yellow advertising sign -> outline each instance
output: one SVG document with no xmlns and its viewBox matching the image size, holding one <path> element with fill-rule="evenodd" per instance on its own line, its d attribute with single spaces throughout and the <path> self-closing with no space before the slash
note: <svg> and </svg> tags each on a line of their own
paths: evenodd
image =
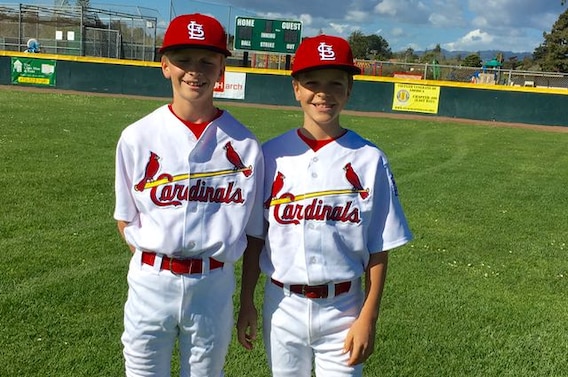
<svg viewBox="0 0 568 377">
<path fill-rule="evenodd" d="M 395 83 L 392 109 L 398 111 L 417 112 L 437 114 L 440 94 L 440 86 L 433 86 L 414 84 L 409 84 Z"/>
</svg>

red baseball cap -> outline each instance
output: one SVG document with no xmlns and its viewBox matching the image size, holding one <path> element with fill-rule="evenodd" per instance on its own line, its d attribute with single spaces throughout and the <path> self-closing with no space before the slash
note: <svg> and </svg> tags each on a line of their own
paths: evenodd
<svg viewBox="0 0 568 377">
<path fill-rule="evenodd" d="M 315 69 L 330 68 L 334 68 L 343 70 L 353 75 L 361 74 L 361 69 L 354 64 L 352 52 L 349 44 L 345 39 L 338 37 L 326 35 L 319 35 L 315 37 L 305 38 L 301 43 L 296 51 L 292 67 L 292 77 L 299 73 Z"/>
<path fill-rule="evenodd" d="M 223 27 L 215 18 L 205 15 L 196 13 L 177 16 L 171 21 L 165 33 L 163 43 L 159 51 L 161 53 L 171 50 L 189 48 L 201 48 L 211 50 L 228 56 L 232 55 L 227 48 L 227 36 Z"/>
</svg>

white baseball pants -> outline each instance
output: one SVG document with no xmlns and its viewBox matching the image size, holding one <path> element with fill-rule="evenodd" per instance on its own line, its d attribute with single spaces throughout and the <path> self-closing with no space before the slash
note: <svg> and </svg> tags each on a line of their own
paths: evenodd
<svg viewBox="0 0 568 377">
<path fill-rule="evenodd" d="M 136 251 L 130 263 L 128 275 L 129 290 L 124 312 L 124 331 L 122 338 L 124 350 L 126 377 L 169 377 L 172 353 L 176 339 L 179 339 L 179 347 L 182 377 L 212 377 L 223 376 L 223 366 L 231 338 L 233 323 L 233 304 L 232 297 L 235 287 L 233 264 L 226 264 L 221 268 L 203 274 L 185 275 L 175 275 L 169 271 L 158 269 L 162 261 L 157 259 L 154 266 L 142 264 L 140 251 Z"/>
<path fill-rule="evenodd" d="M 290 292 L 277 286 L 267 279 L 263 308 L 263 334 L 269 365 L 274 377 L 310 377 L 313 363 L 317 377 L 353 377 L 362 375 L 362 364 L 352 367 L 347 365 L 349 354 L 343 354 L 343 347 L 346 336 L 350 327 L 359 314 L 363 299 L 363 294 L 359 280 L 352 285 L 350 291 L 333 298 L 319 299 L 310 299 Z"/>
</svg>

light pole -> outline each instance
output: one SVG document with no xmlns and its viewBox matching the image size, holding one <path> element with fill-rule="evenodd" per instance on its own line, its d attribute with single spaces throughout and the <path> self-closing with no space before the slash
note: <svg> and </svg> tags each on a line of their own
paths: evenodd
<svg viewBox="0 0 568 377">
<path fill-rule="evenodd" d="M 231 18 L 232 5 L 231 7 L 229 4 L 228 11 L 228 15 L 227 32 L 227 46 L 229 46 L 230 42 Z"/>
</svg>

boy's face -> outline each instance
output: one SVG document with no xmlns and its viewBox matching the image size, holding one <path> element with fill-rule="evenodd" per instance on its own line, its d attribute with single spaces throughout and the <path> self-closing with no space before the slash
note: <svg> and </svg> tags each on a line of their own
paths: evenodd
<svg viewBox="0 0 568 377">
<path fill-rule="evenodd" d="M 165 78 L 171 80 L 174 93 L 174 97 L 181 96 L 188 100 L 196 99 L 202 97 L 211 97 L 216 83 L 221 78 L 224 73 L 225 67 L 225 58 L 222 54 L 204 49 L 198 49 L 191 48 L 169 51 L 162 57 L 161 62 L 162 71 Z"/>
<path fill-rule="evenodd" d="M 339 117 L 340 113 L 345 106 L 349 98 L 353 82 L 352 76 L 348 73 L 339 69 L 319 69 L 298 74 L 293 81 L 293 87 L 296 100 L 299 101 L 306 117 L 310 118 L 314 122 L 321 125 L 333 123 L 339 125 Z"/>
</svg>

